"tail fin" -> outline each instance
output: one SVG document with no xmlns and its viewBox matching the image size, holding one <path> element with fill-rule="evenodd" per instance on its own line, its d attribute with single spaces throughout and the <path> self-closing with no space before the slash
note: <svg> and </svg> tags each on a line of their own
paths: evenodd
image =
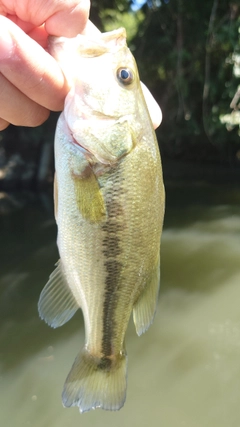
<svg viewBox="0 0 240 427">
<path fill-rule="evenodd" d="M 62 396 L 62 400 L 65 407 L 78 406 L 80 411 L 83 412 L 93 409 L 100 408 L 107 410 L 119 410 L 124 404 L 126 396 L 126 384 L 127 362 L 126 353 L 121 354 L 113 359 L 107 357 L 99 359 L 94 357 L 85 349 L 83 352 L 78 355 L 66 380 Z"/>
</svg>

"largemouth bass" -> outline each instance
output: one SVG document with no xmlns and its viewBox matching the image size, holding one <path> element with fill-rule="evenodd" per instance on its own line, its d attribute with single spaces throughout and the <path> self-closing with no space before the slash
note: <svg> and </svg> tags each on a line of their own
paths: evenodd
<svg viewBox="0 0 240 427">
<path fill-rule="evenodd" d="M 57 242 L 60 256 L 57 266 L 41 294 L 39 302 L 39 314 L 53 328 L 64 325 L 80 307 L 84 317 L 86 339 L 84 348 L 77 356 L 65 383 L 62 398 L 65 407 L 78 406 L 81 412 L 97 408 L 116 411 L 124 405 L 126 394 L 127 357 L 124 340 L 130 316 L 132 312 L 137 334 L 145 332 L 153 320 L 157 304 L 160 278 L 160 242 L 164 212 L 165 197 L 160 156 L 155 134 L 142 91 L 135 61 L 126 44 L 126 34 L 123 28 L 90 40 L 81 35 L 73 40 L 52 40 L 52 54 L 61 57 L 61 49 L 65 50 L 65 72 L 73 87 L 66 98 L 64 110 L 60 116 L 55 134 L 55 159 L 56 169 L 54 195 L 55 203 L 55 215 L 58 228 Z"/>
</svg>

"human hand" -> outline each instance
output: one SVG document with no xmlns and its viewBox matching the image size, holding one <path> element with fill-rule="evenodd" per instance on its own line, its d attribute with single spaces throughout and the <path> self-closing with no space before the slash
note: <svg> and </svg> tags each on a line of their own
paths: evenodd
<svg viewBox="0 0 240 427">
<path fill-rule="evenodd" d="M 21 0 L 21 2 L 12 2 L 12 0 L 0 0 L 0 131 L 4 129 L 11 123 L 18 126 L 38 126 L 48 118 L 50 110 L 59 111 L 63 109 L 64 100 L 69 90 L 69 86 L 59 65 L 55 59 L 46 52 L 48 35 L 72 37 L 82 32 L 87 35 L 94 34 L 99 31 L 88 19 L 90 5 L 89 0 L 66 0 L 62 2 L 55 0 Z M 143 91 L 155 129 L 161 122 L 162 116 L 160 108 L 146 87 L 143 84 Z"/>
<path fill-rule="evenodd" d="M 66 0 L 62 2 L 55 0 L 23 0 L 16 2 L 9 0 L 0 0 L 0 130 L 5 129 L 10 123 L 23 126 L 38 126 L 48 118 L 50 110 L 59 111 L 63 109 L 64 100 L 69 88 L 59 65 L 46 51 L 48 35 L 72 37 L 84 31 L 94 31 L 91 25 L 87 25 L 90 5 L 89 0 Z"/>
</svg>

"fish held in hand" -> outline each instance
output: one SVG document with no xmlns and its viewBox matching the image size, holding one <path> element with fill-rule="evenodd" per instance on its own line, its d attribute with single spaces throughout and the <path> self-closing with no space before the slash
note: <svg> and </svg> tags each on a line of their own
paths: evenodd
<svg viewBox="0 0 240 427">
<path fill-rule="evenodd" d="M 163 220 L 165 199 L 160 156 L 155 134 L 141 88 L 137 68 L 133 57 L 126 44 L 125 29 L 119 29 L 99 36 L 91 40 L 81 35 L 73 39 L 53 38 L 50 42 L 51 53 L 60 63 L 72 88 L 66 98 L 64 110 L 58 121 L 55 138 L 55 158 L 56 170 L 54 190 L 55 214 L 58 227 L 57 241 L 60 257 L 56 267 L 40 296 L 39 305 L 40 316 L 51 326 L 55 328 L 65 324 L 79 308 L 83 310 L 85 328 L 85 347 L 78 355 L 66 380 L 62 396 L 64 407 L 78 406 L 81 412 L 97 408 L 108 410 L 118 410 L 124 405 L 126 393 L 127 359 L 124 341 L 127 327 L 132 312 L 137 334 L 141 335 L 152 323 L 157 304 L 160 278 L 160 242 Z"/>
</svg>

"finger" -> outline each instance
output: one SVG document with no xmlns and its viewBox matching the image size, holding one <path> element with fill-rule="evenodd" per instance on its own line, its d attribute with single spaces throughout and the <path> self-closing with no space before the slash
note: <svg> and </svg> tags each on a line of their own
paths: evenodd
<svg viewBox="0 0 240 427">
<path fill-rule="evenodd" d="M 48 43 L 48 38 L 49 34 L 46 30 L 45 24 L 37 27 L 30 23 L 24 22 L 14 15 L 13 17 L 7 17 L 18 26 L 27 34 L 45 49 L 47 49 Z M 82 32 L 81 33 L 87 36 L 95 36 L 101 34 L 100 30 L 89 20 L 87 20 L 86 24 Z M 74 34 L 70 37 L 74 37 L 81 32 L 79 31 Z M 62 36 L 66 37 L 64 34 L 67 30 L 64 30 Z"/>
<path fill-rule="evenodd" d="M 59 36 L 69 37 L 73 37 L 82 32 L 86 25 L 89 16 L 90 4 L 90 0 L 73 1 L 75 0 L 69 1 L 65 1 L 62 5 L 60 1 L 59 3 L 62 9 L 57 11 L 45 20 L 45 26 L 46 30 L 50 35 Z M 45 12 L 49 13 L 47 7 Z"/>
<path fill-rule="evenodd" d="M 7 18 L 17 26 L 23 30 L 24 32 L 38 43 L 45 49 L 46 49 L 47 45 L 47 38 L 49 34 L 46 31 L 45 26 L 44 24 L 39 26 L 37 26 L 29 22 L 24 21 L 21 19 L 16 15 L 11 15 L 7 14 L 6 17 Z"/>
<path fill-rule="evenodd" d="M 0 118 L 0 131 L 1 131 L 5 129 L 9 126 L 10 123 Z"/>
<path fill-rule="evenodd" d="M 33 101 L 28 98 L 14 86 L 3 76 L 0 73 L 0 129 L 2 130 L 7 126 L 9 122 L 17 126 L 27 126 L 34 127 L 39 125 L 43 123 L 47 119 L 49 115 L 49 111 L 45 108 L 40 106 Z"/>
<path fill-rule="evenodd" d="M 74 37 L 84 29 L 89 15 L 90 5 L 90 0 L 66 0 L 62 1 L 56 0 L 29 0 L 24 2 L 20 1 L 9 2 L 8 8 L 4 14 L 11 19 L 15 19 L 16 24 L 20 26 L 23 30 L 29 32 L 25 29 L 30 23 L 37 27 L 45 23 L 47 33 L 51 35 L 57 36 Z"/>
<path fill-rule="evenodd" d="M 159 106 L 154 98 L 151 93 L 145 85 L 141 82 L 141 84 L 144 96 L 149 112 L 154 128 L 155 130 L 161 124 L 162 120 L 162 112 L 160 106 Z"/>
<path fill-rule="evenodd" d="M 40 46 L 13 23 L 8 20 L 4 17 L 0 15 L 0 72 L 7 80 L 27 97 L 39 104 L 48 109 L 57 111 L 63 109 L 64 100 L 69 88 L 60 67 L 54 59 Z"/>
</svg>

